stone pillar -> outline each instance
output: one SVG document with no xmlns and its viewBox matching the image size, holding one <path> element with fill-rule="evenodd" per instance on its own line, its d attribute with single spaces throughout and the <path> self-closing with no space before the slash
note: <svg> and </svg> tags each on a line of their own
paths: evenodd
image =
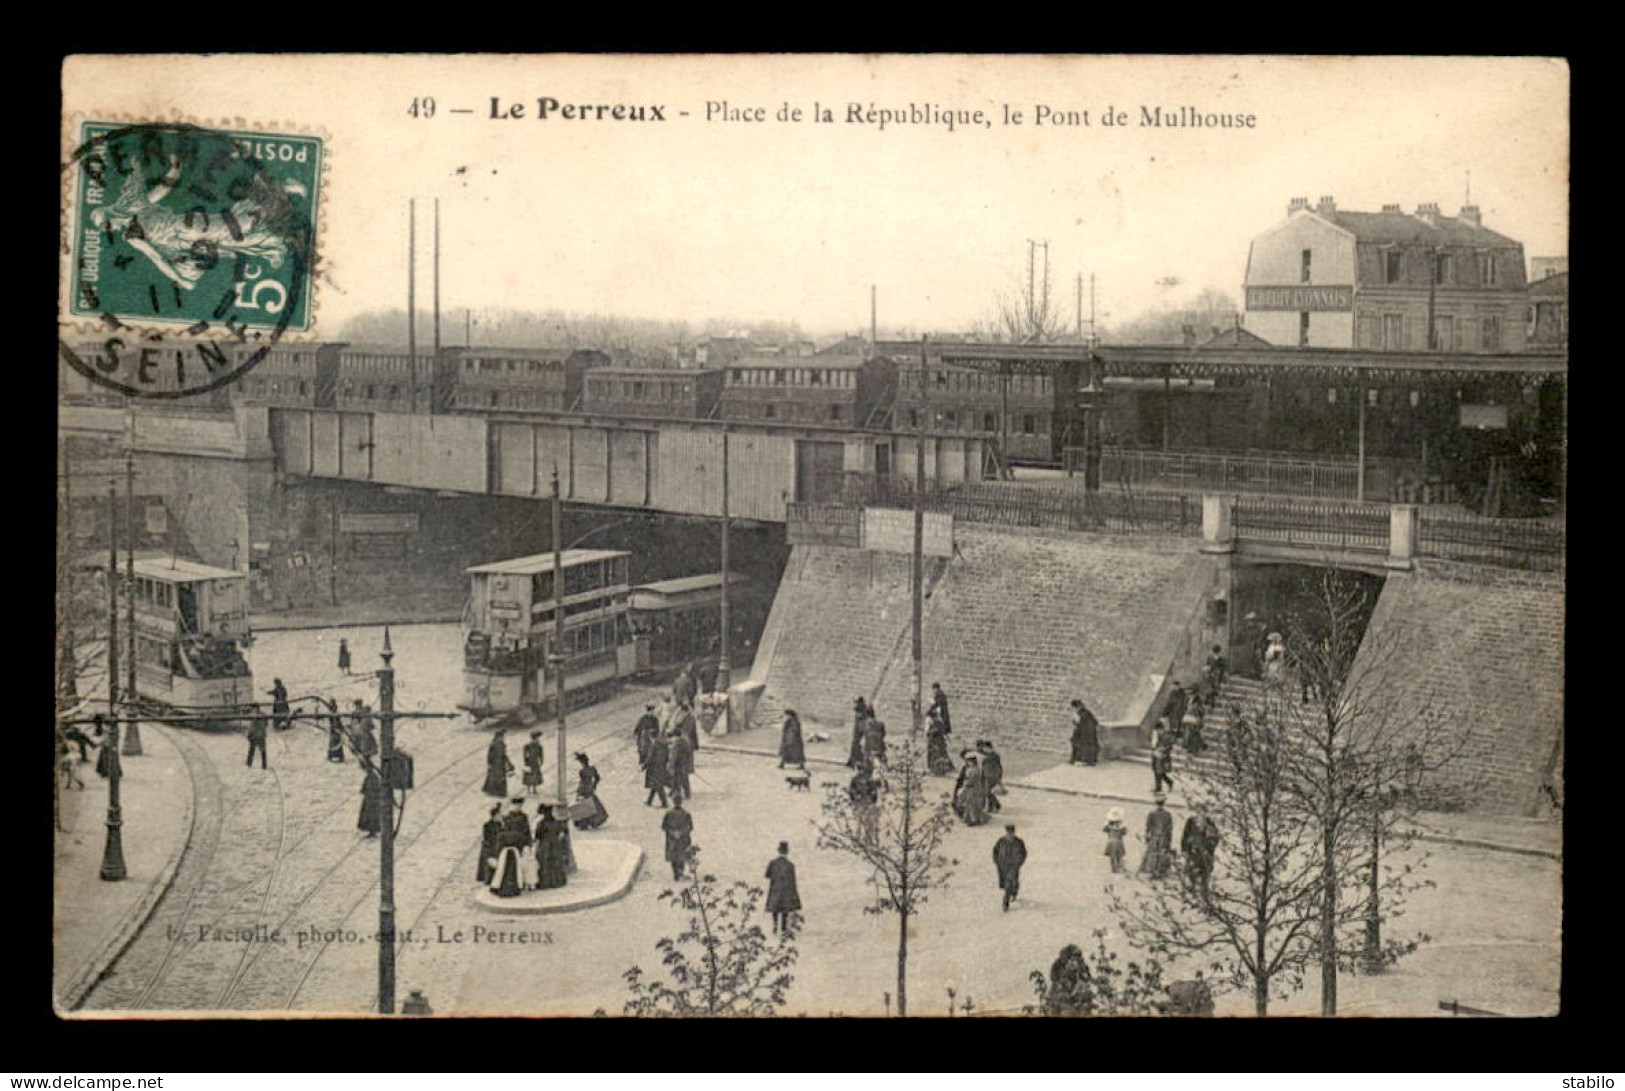
<svg viewBox="0 0 1625 1091">
<path fill-rule="evenodd" d="M 1226 495 L 1204 495 L 1202 499 L 1203 527 L 1201 551 L 1205 553 L 1230 553 L 1234 551 L 1234 533 L 1232 523 L 1232 511 L 1233 497 Z"/>
<path fill-rule="evenodd" d="M 1389 554 L 1385 562 L 1387 568 L 1402 570 L 1410 570 L 1415 556 L 1418 518 L 1418 506 L 1410 504 L 1397 504 L 1390 507 L 1390 529 Z"/>
</svg>

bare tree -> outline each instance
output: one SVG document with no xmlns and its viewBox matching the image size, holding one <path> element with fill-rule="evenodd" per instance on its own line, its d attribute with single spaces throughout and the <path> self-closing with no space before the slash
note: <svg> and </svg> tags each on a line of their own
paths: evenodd
<svg viewBox="0 0 1625 1091">
<path fill-rule="evenodd" d="M 794 938 L 801 916 L 791 913 L 789 929 L 770 939 L 758 922 L 763 890 L 740 880 L 725 886 L 715 875 L 701 872 L 696 851 L 690 855 L 690 881 L 679 889 L 664 889 L 658 898 L 689 913 L 687 928 L 676 936 L 662 938 L 655 944 L 671 980 L 646 978 L 643 970 L 635 965 L 623 975 L 631 995 L 623 1013 L 638 1016 L 772 1016 L 784 1006 L 794 978 L 789 971 L 799 957 Z"/>
<path fill-rule="evenodd" d="M 895 913 L 898 918 L 897 974 L 897 1015 L 907 1016 L 908 937 L 910 921 L 927 901 L 928 893 L 945 885 L 958 861 L 943 856 L 940 845 L 955 821 L 949 796 L 926 779 L 923 746 L 912 732 L 893 747 L 877 803 L 855 801 L 845 787 L 832 784 L 822 805 L 823 819 L 819 826 L 819 846 L 852 856 L 870 867 L 875 899 L 865 910 L 874 914 Z"/>
<path fill-rule="evenodd" d="M 1408 636 L 1392 627 L 1368 634 L 1373 592 L 1326 569 L 1304 582 L 1298 608 L 1286 619 L 1287 670 L 1264 687 L 1264 704 L 1297 726 L 1292 781 L 1299 811 L 1316 836 L 1322 890 L 1318 942 L 1324 1016 L 1337 1014 L 1338 969 L 1362 967 L 1374 973 L 1414 950 L 1427 936 L 1383 940 L 1381 924 L 1402 914 L 1405 895 L 1428 884 L 1417 876 L 1425 857 L 1406 852 L 1415 838 L 1409 818 L 1438 791 L 1437 776 L 1459 756 L 1468 738 L 1446 718 L 1425 717 L 1393 698 L 1392 684 L 1415 658 Z"/>
<path fill-rule="evenodd" d="M 1302 821 L 1291 780 L 1298 740 L 1291 724 L 1272 719 L 1266 710 L 1251 710 L 1221 739 L 1222 754 L 1215 760 L 1189 763 L 1182 779 L 1193 805 L 1205 807 L 1221 834 L 1210 873 L 1203 874 L 1202 860 L 1188 855 L 1175 874 L 1124 889 L 1115 884 L 1107 889 L 1112 908 L 1130 942 L 1169 959 L 1194 954 L 1214 958 L 1213 971 L 1233 987 L 1251 990 L 1256 1015 L 1266 1016 L 1271 998 L 1287 995 L 1301 986 L 1305 970 L 1315 962 L 1321 879 L 1312 831 Z"/>
</svg>

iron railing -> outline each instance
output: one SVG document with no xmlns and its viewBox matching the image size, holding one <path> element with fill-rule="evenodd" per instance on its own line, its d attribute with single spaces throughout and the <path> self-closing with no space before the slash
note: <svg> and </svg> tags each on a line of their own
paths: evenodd
<svg viewBox="0 0 1625 1091">
<path fill-rule="evenodd" d="M 1418 514 L 1417 553 L 1424 557 L 1544 571 L 1557 571 L 1564 567 L 1567 533 L 1562 525 L 1533 520 L 1501 519 L 1435 513 L 1424 510 Z"/>
<path fill-rule="evenodd" d="M 1296 500 L 1240 497 L 1233 500 L 1232 525 L 1237 539 L 1368 552 L 1388 553 L 1391 517 L 1389 505 L 1349 503 L 1338 504 L 1319 501 L 1307 504 Z"/>
<path fill-rule="evenodd" d="M 1201 498 L 1170 493 L 1086 492 L 1079 482 L 1028 483 L 1024 482 L 941 482 L 930 480 L 920 495 L 924 510 L 948 514 L 969 523 L 1071 530 L 1150 531 L 1195 535 L 1201 532 Z M 859 508 L 866 506 L 912 507 L 915 483 L 906 476 L 847 473 L 821 481 L 816 494 L 823 503 Z"/>
</svg>

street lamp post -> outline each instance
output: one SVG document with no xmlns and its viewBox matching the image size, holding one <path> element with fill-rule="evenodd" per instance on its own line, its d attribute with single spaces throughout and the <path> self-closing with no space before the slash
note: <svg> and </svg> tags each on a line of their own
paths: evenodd
<svg viewBox="0 0 1625 1091">
<path fill-rule="evenodd" d="M 119 754 L 119 723 L 115 713 L 106 728 L 104 747 L 108 763 L 109 797 L 103 858 L 100 869 L 100 878 L 104 881 L 122 881 L 128 876 L 122 846 L 122 820 L 120 796 L 121 768 Z"/>
<path fill-rule="evenodd" d="M 916 432 L 916 460 L 915 487 L 913 491 L 913 537 L 911 559 L 911 586 L 912 686 L 910 736 L 918 733 L 922 723 L 923 679 L 923 549 L 924 516 L 923 495 L 926 483 L 925 466 L 925 430 L 928 382 L 927 369 L 926 338 L 922 335 L 921 360 L 920 409 Z"/>
<path fill-rule="evenodd" d="M 394 733 L 394 671 L 392 665 L 393 654 L 387 625 L 381 655 L 383 666 L 379 671 L 380 769 L 381 788 L 380 813 L 380 876 L 378 992 L 378 1012 L 384 1015 L 394 1014 L 395 994 L 394 820 L 393 815 L 394 791 L 391 779 L 395 762 Z"/>
<path fill-rule="evenodd" d="M 135 473 L 133 455 L 128 455 L 126 461 L 126 511 L 125 515 L 126 559 L 125 574 L 126 612 L 125 616 L 129 651 L 126 667 L 125 701 L 133 707 L 137 701 L 137 657 L 139 645 L 136 624 L 136 586 L 134 568 L 135 527 L 134 522 L 135 495 L 134 490 Z M 122 753 L 128 756 L 141 756 L 143 751 L 138 724 L 133 718 L 128 721 L 128 730 L 124 737 Z"/>
</svg>

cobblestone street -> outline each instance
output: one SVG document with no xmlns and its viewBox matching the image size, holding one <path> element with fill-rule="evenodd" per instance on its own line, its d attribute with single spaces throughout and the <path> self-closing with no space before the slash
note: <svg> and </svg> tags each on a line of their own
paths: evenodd
<svg viewBox="0 0 1625 1091">
<path fill-rule="evenodd" d="M 270 737 L 271 770 L 244 766 L 242 736 L 169 729 L 198 790 L 193 840 L 154 915 L 84 1004 L 86 1009 L 267 1011 L 365 1013 L 376 1006 L 377 842 L 357 832 L 360 768 L 326 762 L 325 732 L 300 725 Z M 478 832 L 490 802 L 480 791 L 489 734 L 462 719 L 402 721 L 398 734 L 417 766 L 397 840 L 398 997 L 421 988 L 438 1011 L 466 1014 L 616 1014 L 626 999 L 622 974 L 634 964 L 657 972 L 656 940 L 681 930 L 682 915 L 656 899 L 671 884 L 656 808 L 646 808 L 629 730 L 648 691 L 632 689 L 571 717 L 570 749 L 590 752 L 604 779 L 599 792 L 612 817 L 605 827 L 572 836 L 634 841 L 647 861 L 627 898 L 592 909 L 537 918 L 496 914 L 472 901 Z M 1109 800 L 1016 787 L 998 818 L 1016 823 L 1031 852 L 1015 909 L 1001 913 L 989 851 L 1002 826 L 954 827 L 945 850 L 959 862 L 949 888 L 933 894 L 910 934 L 910 1012 L 944 1014 L 950 989 L 981 1011 L 1015 1011 L 1033 999 L 1027 973 L 1046 968 L 1061 946 L 1113 928 L 1104 893 L 1110 877 L 1098 834 Z M 814 763 L 812 793 L 791 792 L 771 757 L 701 746 L 691 809 L 706 871 L 758 883 L 779 839 L 790 841 L 806 910 L 790 1010 L 818 1014 L 884 1014 L 895 988 L 896 918 L 865 915 L 866 875 L 852 860 L 814 848 L 825 784 L 846 784 L 844 768 Z M 1433 939 L 1381 978 L 1345 977 L 1340 1008 L 1345 1014 L 1437 1015 L 1441 999 L 1527 1016 L 1556 1010 L 1560 869 L 1554 860 L 1454 845 L 1432 845 L 1427 875 L 1439 885 L 1416 895 L 1403 923 Z M 376 703 L 376 681 L 335 672 L 336 632 L 290 631 L 262 634 L 252 652 L 257 686 L 280 676 L 294 697 L 311 693 Z M 454 705 L 459 685 L 458 633 L 452 625 L 421 625 L 392 629 L 402 710 L 444 710 Z M 358 672 L 374 661 L 382 630 L 345 628 Z M 1278 1014 L 1313 1014 L 1317 998 L 1311 988 L 1272 1008 Z M 760 730 L 718 743 L 771 747 L 775 731 Z M 1249 998 L 1226 993 L 1219 1013 L 1251 1014 Z M 545 793 L 555 791 L 551 726 Z M 1129 827 L 1139 830 L 1144 811 L 1130 806 Z M 509 737 L 516 763 L 523 732 Z M 814 752 L 845 748 L 837 738 Z M 1128 957 L 1120 936 L 1108 941 Z"/>
</svg>

